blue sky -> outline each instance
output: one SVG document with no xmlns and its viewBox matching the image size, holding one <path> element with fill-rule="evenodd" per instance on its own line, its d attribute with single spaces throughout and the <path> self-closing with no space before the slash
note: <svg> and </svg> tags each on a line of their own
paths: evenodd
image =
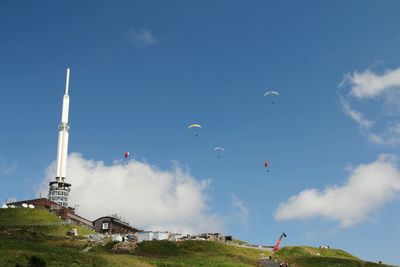
<svg viewBox="0 0 400 267">
<path fill-rule="evenodd" d="M 399 2 L 395 1 L 309 1 L 303 2 L 291 1 L 171 1 L 108 1 L 29 2 L 1 1 L 0 6 L 0 89 L 0 119 L 2 123 L 0 135 L 0 198 L 13 197 L 22 199 L 34 197 L 56 155 L 57 132 L 67 65 L 71 67 L 70 98 L 70 152 L 81 152 L 83 159 L 100 161 L 109 166 L 122 157 L 124 151 L 130 151 L 136 161 L 145 162 L 160 170 L 171 170 L 172 161 L 180 162 L 196 180 L 211 180 L 203 193 L 210 213 L 224 221 L 224 231 L 252 243 L 272 244 L 283 230 L 288 236 L 283 245 L 328 245 L 341 248 L 365 259 L 400 263 L 397 246 L 400 235 L 399 191 L 381 193 L 392 196 L 383 200 L 378 197 L 380 205 L 366 212 L 357 222 L 345 227 L 340 224 L 348 214 L 333 211 L 329 215 L 316 211 L 305 217 L 289 214 L 278 219 L 275 215 L 280 204 L 286 203 L 290 214 L 289 198 L 313 188 L 322 194 L 327 186 L 344 186 L 358 167 L 379 162 L 379 155 L 390 154 L 391 159 L 372 166 L 377 168 L 394 166 L 398 171 L 395 157 L 399 155 L 398 132 L 388 130 L 400 120 L 389 100 L 399 99 L 396 71 L 400 66 Z M 366 90 L 370 81 L 378 81 L 377 97 L 360 97 L 353 93 L 357 85 Z M 362 127 L 353 110 L 376 123 L 370 127 Z M 196 138 L 186 127 L 191 123 L 200 123 L 203 127 Z M 280 94 L 275 104 L 263 93 L 276 89 Z M 219 160 L 213 151 L 214 146 L 222 146 L 227 150 Z M 263 166 L 265 159 L 270 162 L 270 173 Z M 341 96 L 350 108 L 345 110 Z M 390 180 L 397 186 L 396 177 Z M 365 200 L 355 197 L 354 202 Z"/>
</svg>

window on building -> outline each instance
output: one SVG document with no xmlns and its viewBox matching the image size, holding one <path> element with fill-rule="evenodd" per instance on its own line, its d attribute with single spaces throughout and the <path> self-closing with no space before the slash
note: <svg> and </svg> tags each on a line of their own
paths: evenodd
<svg viewBox="0 0 400 267">
<path fill-rule="evenodd" d="M 108 230 L 109 228 L 109 223 L 107 222 L 108 223 L 103 223 L 102 226 L 103 231 L 104 230 Z"/>
</svg>

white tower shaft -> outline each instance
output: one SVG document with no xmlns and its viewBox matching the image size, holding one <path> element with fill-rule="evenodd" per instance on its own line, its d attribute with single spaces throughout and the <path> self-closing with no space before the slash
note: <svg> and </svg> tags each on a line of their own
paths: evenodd
<svg viewBox="0 0 400 267">
<path fill-rule="evenodd" d="M 69 97 L 68 93 L 69 87 L 69 82 L 70 70 L 71 69 L 67 68 L 66 83 L 65 94 L 63 98 L 61 122 L 59 126 L 58 140 L 57 153 L 57 157 L 56 174 L 55 181 L 49 181 L 49 200 L 54 202 L 68 209 L 68 198 L 70 190 L 71 185 L 65 181 L 66 177 L 67 160 L 68 150 L 69 127 L 68 123 L 69 103 Z"/>
<path fill-rule="evenodd" d="M 63 98 L 62 112 L 61 121 L 59 128 L 58 142 L 57 155 L 57 164 L 56 177 L 57 181 L 64 181 L 66 174 L 67 161 L 68 149 L 69 127 L 68 123 L 69 107 L 69 94 L 68 96 L 69 84 L 70 70 L 71 69 L 67 68 L 66 83 L 65 94 Z"/>
</svg>

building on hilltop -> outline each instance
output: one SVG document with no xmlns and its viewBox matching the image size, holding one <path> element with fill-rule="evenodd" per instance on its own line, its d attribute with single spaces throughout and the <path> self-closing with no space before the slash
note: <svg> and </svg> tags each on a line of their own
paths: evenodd
<svg viewBox="0 0 400 267">
<path fill-rule="evenodd" d="M 80 216 L 76 214 L 75 215 L 75 210 L 72 208 L 67 208 L 46 198 L 37 198 L 39 199 L 34 199 L 21 201 L 11 202 L 7 202 L 7 206 L 9 206 L 13 205 L 16 207 L 23 207 L 23 204 L 31 204 L 35 206 L 35 208 L 43 208 L 53 213 L 62 219 L 68 221 L 78 224 L 87 226 L 91 228 L 92 227 L 92 223 L 91 221 Z"/>
<path fill-rule="evenodd" d="M 93 228 L 96 232 L 104 234 L 129 234 L 129 233 L 133 234 L 142 231 L 137 228 L 130 226 L 129 223 L 122 221 L 121 219 L 116 216 L 105 216 L 97 219 L 93 221 Z"/>
<path fill-rule="evenodd" d="M 138 233 L 138 242 L 156 240 L 165 240 L 169 239 L 169 233 L 164 231 L 144 231 Z"/>
</svg>

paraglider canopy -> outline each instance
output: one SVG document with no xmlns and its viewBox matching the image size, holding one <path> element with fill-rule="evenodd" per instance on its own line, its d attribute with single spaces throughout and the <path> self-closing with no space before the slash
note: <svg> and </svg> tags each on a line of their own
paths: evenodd
<svg viewBox="0 0 400 267">
<path fill-rule="evenodd" d="M 221 158 L 221 153 L 225 153 L 225 149 L 223 147 L 217 146 L 219 147 L 215 147 L 214 150 L 214 151 L 218 152 L 218 156 L 216 157 Z"/>
<path fill-rule="evenodd" d="M 188 126 L 188 130 L 192 130 L 190 129 L 195 128 L 196 130 L 196 128 L 200 129 L 203 127 L 199 124 L 192 124 Z M 198 134 L 197 131 L 195 135 L 197 138 Z"/>
<path fill-rule="evenodd" d="M 201 128 L 203 127 L 199 124 L 192 124 L 188 126 L 188 129 L 195 128 Z"/>
<path fill-rule="evenodd" d="M 125 152 L 124 154 L 124 158 L 127 159 L 128 158 L 130 153 L 129 152 Z"/>
<path fill-rule="evenodd" d="M 266 96 L 270 95 L 273 96 L 279 96 L 279 93 L 276 91 L 268 91 L 263 95 Z M 274 100 L 272 103 L 273 104 L 275 104 Z"/>
<path fill-rule="evenodd" d="M 219 151 L 217 150 L 224 152 L 225 152 L 225 149 L 222 147 L 216 147 L 215 146 L 214 151 Z"/>
<path fill-rule="evenodd" d="M 279 93 L 276 91 L 269 91 L 265 93 L 264 96 L 270 95 L 274 95 L 279 96 Z"/>
</svg>

